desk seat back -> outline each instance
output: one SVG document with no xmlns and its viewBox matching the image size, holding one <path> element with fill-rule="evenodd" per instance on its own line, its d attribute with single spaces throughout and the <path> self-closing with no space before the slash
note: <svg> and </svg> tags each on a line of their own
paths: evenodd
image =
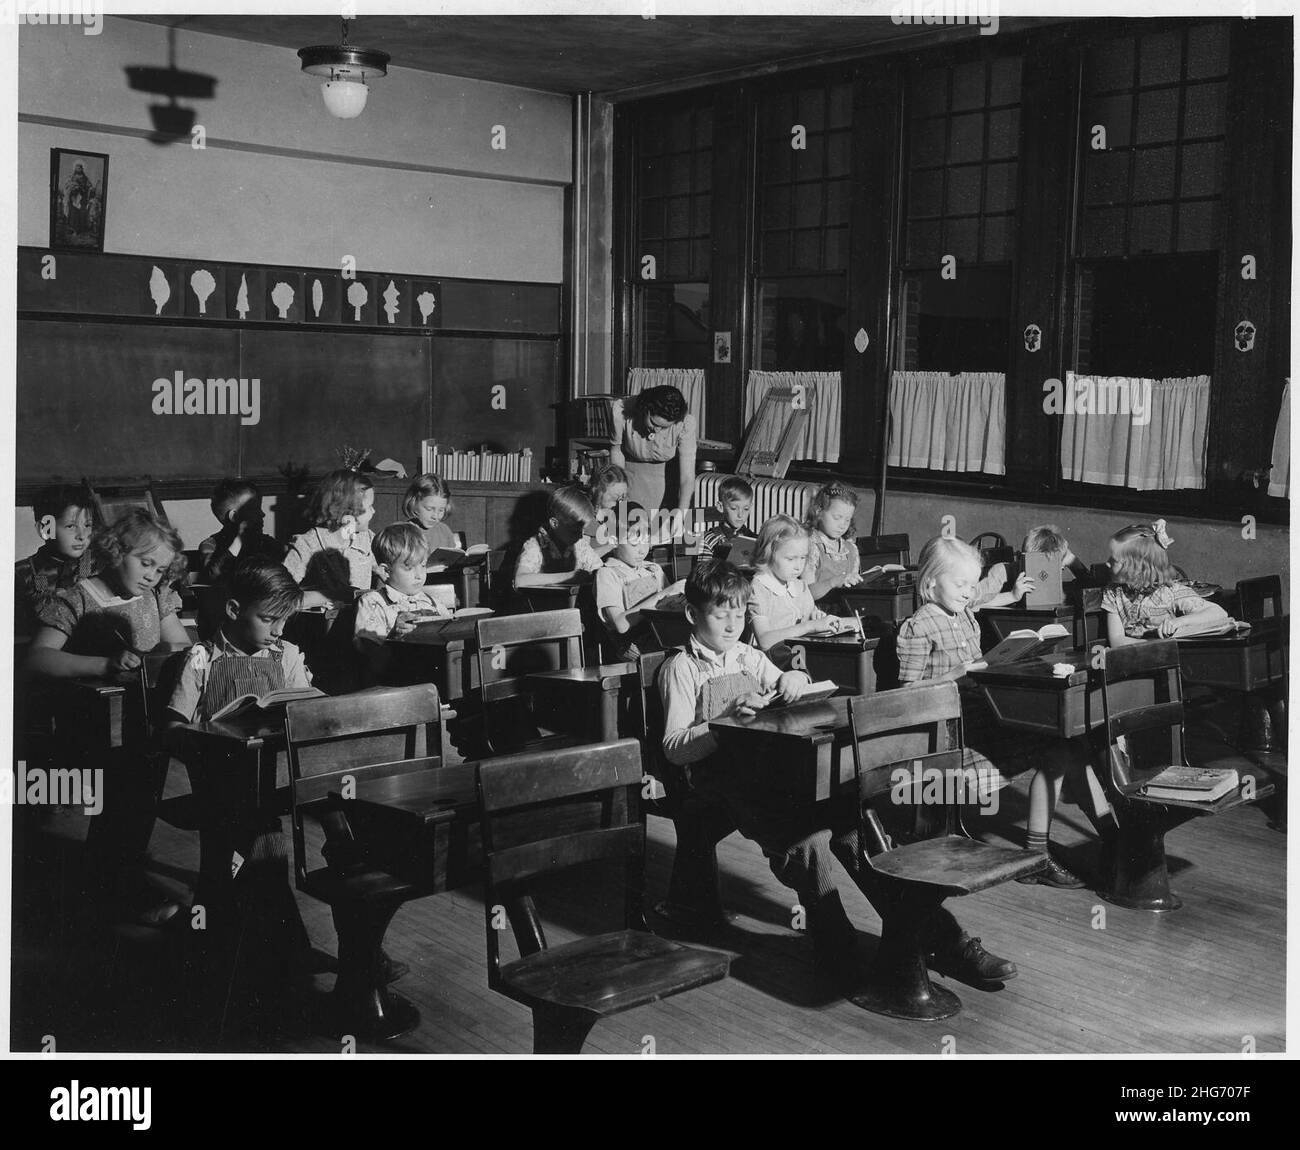
<svg viewBox="0 0 1300 1150">
<path fill-rule="evenodd" d="M 1249 622 L 1282 616 L 1284 612 L 1281 578 L 1276 574 L 1240 580 L 1236 585 L 1237 601 L 1237 614 L 1240 619 Z"/>
<path fill-rule="evenodd" d="M 872 536 L 859 536 L 856 541 L 861 561 L 861 566 L 864 570 L 876 565 L 895 564 L 906 566 L 911 565 L 910 538 L 907 533 Z"/>
<path fill-rule="evenodd" d="M 1122 793 L 1129 793 L 1170 765 L 1185 765 L 1182 731 L 1184 716 L 1178 645 L 1173 639 L 1130 644 L 1106 650 L 1102 667 L 1103 689 L 1103 735 L 1106 740 L 1112 784 Z M 1125 741 L 1123 748 L 1117 744 L 1122 736 Z"/>
<path fill-rule="evenodd" d="M 476 624 L 478 648 L 477 654 L 484 704 L 523 695 L 526 675 L 537 672 L 585 666 L 582 640 L 583 626 L 580 611 L 572 609 L 485 618 Z"/>
</svg>

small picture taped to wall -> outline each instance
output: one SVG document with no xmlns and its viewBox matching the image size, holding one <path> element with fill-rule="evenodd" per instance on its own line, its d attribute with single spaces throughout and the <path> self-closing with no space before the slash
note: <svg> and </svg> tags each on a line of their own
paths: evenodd
<svg viewBox="0 0 1300 1150">
<path fill-rule="evenodd" d="M 732 360 L 732 339 L 730 331 L 714 332 L 714 348 L 713 363 L 718 364 L 730 364 Z"/>
</svg>

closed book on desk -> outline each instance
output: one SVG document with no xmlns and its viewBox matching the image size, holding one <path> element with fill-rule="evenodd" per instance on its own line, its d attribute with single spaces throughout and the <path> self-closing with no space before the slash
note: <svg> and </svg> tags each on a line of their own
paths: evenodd
<svg viewBox="0 0 1300 1150">
<path fill-rule="evenodd" d="M 268 710 L 285 705 L 289 702 L 325 696 L 325 692 L 313 687 L 304 688 L 286 688 L 272 691 L 260 696 L 249 693 L 240 695 L 210 716 L 211 720 L 219 720 L 254 709 Z"/>
<path fill-rule="evenodd" d="M 1142 793 L 1150 798 L 1182 801 L 1211 803 L 1237 788 L 1239 784 L 1238 771 L 1228 768 L 1202 768 L 1179 766 L 1170 766 L 1148 781 L 1142 788 Z"/>
<path fill-rule="evenodd" d="M 1181 639 L 1208 637 L 1225 636 L 1249 632 L 1251 628 L 1249 623 L 1230 618 L 1224 621 L 1202 626 L 1192 629 L 1180 629 L 1176 638 Z M 1153 629 L 1147 632 L 1147 638 L 1159 637 L 1158 629 Z"/>
<path fill-rule="evenodd" d="M 1071 639 L 1070 630 L 1054 622 L 1036 630 L 1027 629 L 1015 630 L 980 658 L 991 667 L 1057 652 Z"/>
</svg>

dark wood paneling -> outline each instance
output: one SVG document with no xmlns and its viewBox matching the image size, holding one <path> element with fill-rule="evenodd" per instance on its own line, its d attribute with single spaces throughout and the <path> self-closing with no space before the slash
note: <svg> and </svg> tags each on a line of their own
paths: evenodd
<svg viewBox="0 0 1300 1150">
<path fill-rule="evenodd" d="M 708 437 L 739 444 L 743 429 L 743 387 L 751 361 L 747 338 L 747 270 L 751 265 L 752 224 L 750 187 L 752 181 L 753 109 L 746 87 L 736 86 L 718 91 L 714 104 L 711 283 L 710 288 L 710 312 L 713 331 L 731 331 L 732 363 L 724 364 L 711 363 L 708 369 L 707 403 Z"/>
</svg>

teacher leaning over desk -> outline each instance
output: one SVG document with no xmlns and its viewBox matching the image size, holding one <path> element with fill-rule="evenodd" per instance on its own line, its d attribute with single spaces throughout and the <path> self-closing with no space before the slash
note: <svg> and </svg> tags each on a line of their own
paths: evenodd
<svg viewBox="0 0 1300 1150">
<path fill-rule="evenodd" d="M 659 386 L 616 400 L 613 406 L 613 426 L 610 462 L 625 469 L 629 477 L 628 500 L 652 511 L 659 509 L 680 510 L 684 514 L 689 510 L 694 489 L 697 425 L 681 392 L 673 386 Z M 677 464 L 677 484 L 673 500 L 665 503 L 668 463 L 675 459 Z"/>
</svg>

